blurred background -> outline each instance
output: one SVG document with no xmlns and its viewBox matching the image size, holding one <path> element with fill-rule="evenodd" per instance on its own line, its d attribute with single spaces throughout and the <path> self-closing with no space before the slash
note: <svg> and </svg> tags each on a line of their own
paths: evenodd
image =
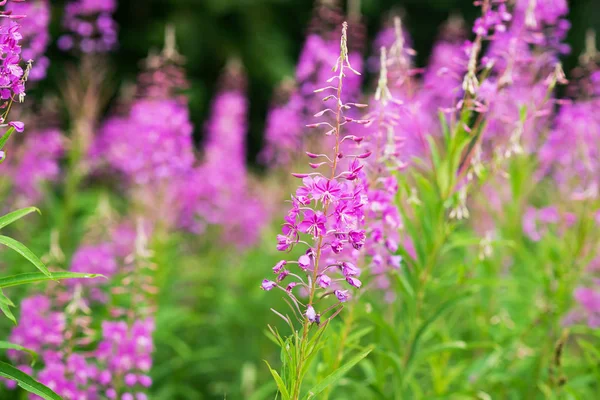
<svg viewBox="0 0 600 400">
<path fill-rule="evenodd" d="M 281 257 L 274 247 L 283 211 L 279 208 L 290 193 L 276 174 L 263 173 L 264 184 L 252 175 L 236 195 L 245 193 L 247 186 L 259 192 L 267 212 L 256 213 L 265 233 L 255 234 L 262 228 L 251 225 L 256 241 L 250 249 L 239 250 L 222 238 L 217 225 L 198 235 L 176 229 L 159 231 L 152 240 L 153 260 L 159 268 L 154 360 L 151 399 L 274 399 L 275 386 L 262 360 L 279 365 L 279 350 L 266 334 L 267 324 L 278 324 L 269 308 L 286 308 L 279 296 L 268 296 L 259 289 L 260 282 Z M 264 144 L 265 119 L 276 88 L 285 79 L 293 77 L 313 11 L 313 0 L 119 0 L 115 16 L 119 29 L 117 50 L 103 55 L 110 70 L 102 84 L 112 97 L 96 120 L 105 122 L 118 113 L 123 94 L 134 85 L 149 51 L 163 48 L 166 26 L 174 25 L 178 49 L 185 59 L 185 70 L 190 85 L 186 92 L 196 148 L 204 150 L 205 126 L 225 66 L 230 59 L 238 59 L 246 70 L 250 122 L 246 151 L 248 165 L 262 173 L 257 157 Z M 37 202 L 43 213 L 13 228 L 14 235 L 51 262 L 62 259 L 56 266 L 67 269 L 76 250 L 106 239 L 107 228 L 124 216 L 131 218 L 146 211 L 146 218 L 160 220 L 163 214 L 134 197 L 141 193 L 125 191 L 118 175 L 97 175 L 79 171 L 77 144 L 71 144 L 60 165 L 66 178 L 58 174 Z M 481 11 L 469 0 L 343 0 L 345 9 L 359 12 L 366 29 L 364 56 L 374 53 L 372 44 L 388 15 L 400 13 L 416 54 L 417 67 L 425 66 L 442 24 L 455 14 L 463 17 L 469 27 Z M 44 105 L 43 100 L 64 92 L 79 77 L 73 74 L 81 60 L 74 54 L 60 51 L 55 43 L 63 31 L 61 24 L 66 1 L 52 1 L 51 44 L 46 56 L 51 60 L 47 78 L 28 89 L 26 105 Z M 600 32 L 600 0 L 571 0 L 568 18 L 572 23 L 567 40 L 573 51 L 563 57 L 565 72 L 576 66 L 589 28 Z M 520 286 L 511 286 L 505 299 L 511 312 L 527 314 L 518 321 L 521 325 L 539 328 L 528 339 L 534 345 L 549 335 L 544 326 L 540 326 L 529 301 L 538 287 L 525 278 Z M 493 369 L 496 374 L 485 384 L 499 393 L 535 382 L 537 377 L 525 376 L 522 371 L 539 371 L 523 361 L 523 370 L 515 368 L 509 355 Z M 440 330 L 467 330 L 463 321 L 470 318 L 478 331 L 488 335 L 490 309 L 474 300 L 468 308 L 460 309 L 452 325 L 439 324 Z M 525 245 L 517 249 L 527 256 L 521 265 L 528 265 L 536 278 L 544 272 L 543 266 L 556 259 L 564 240 L 545 242 L 544 251 Z M 367 377 L 376 377 L 377 367 L 363 362 L 357 380 L 347 380 L 340 399 L 370 398 L 358 394 Z M 29 267 L 17 255 L 3 254 L 2 267 L 15 274 Z M 60 107 L 58 126 L 71 128 L 70 139 L 78 132 L 77 120 L 70 120 L 68 107 Z M 42 291 L 39 286 L 9 292 L 17 305 L 26 296 Z M 515 336 L 509 327 L 494 339 L 509 351 L 506 339 Z M 26 398 L 24 394 L 0 388 L 0 399 Z M 456 382 L 469 387 L 468 369 L 454 376 Z M 590 393 L 595 389 L 583 379 L 593 380 L 596 375 L 585 375 L 578 384 Z M 510 225 L 520 235 L 521 217 L 516 211 Z M 461 250 L 451 256 L 464 260 L 478 256 Z M 11 321 L 0 319 L 0 332 L 11 332 Z M 93 310 L 97 326 L 106 316 L 100 308 Z M 231 214 L 236 219 L 239 199 L 235 197 Z M 373 78 L 368 71 L 362 85 L 371 86 Z M 579 367 L 580 355 L 573 355 L 574 367 Z M 381 368 L 385 388 L 388 368 Z M 169 127 L 171 121 L 164 119 L 156 124 Z M 472 309 L 477 309 L 483 318 L 473 318 Z M 472 353 L 466 353 L 465 365 L 470 365 Z M 6 208 L 14 194 L 7 190 Z M 152 155 L 152 146 L 138 150 Z M 479 244 L 479 236 L 465 241 Z M 108 232 L 109 239 L 119 243 L 119 239 Z M 161 200 L 170 208 L 168 196 Z M 544 193 L 539 198 L 552 199 Z"/>
<path fill-rule="evenodd" d="M 264 122 L 274 88 L 286 77 L 293 77 L 296 63 L 311 16 L 314 1 L 309 0 L 120 0 L 116 15 L 119 28 L 119 49 L 106 57 L 112 57 L 112 85 L 118 87 L 125 82 L 135 82 L 141 61 L 147 56 L 149 49 L 159 49 L 163 46 L 165 25 L 169 23 L 175 25 L 179 49 L 186 59 L 186 68 L 190 84 L 189 97 L 191 117 L 194 124 L 194 136 L 199 143 L 203 134 L 202 123 L 208 114 L 210 102 L 217 88 L 218 78 L 227 60 L 234 56 L 241 59 L 248 75 L 248 87 L 250 102 L 250 128 L 248 142 L 248 162 L 256 166 L 256 155 L 262 147 Z M 411 35 L 419 66 L 424 65 L 442 24 L 451 15 L 463 15 L 469 26 L 477 16 L 478 11 L 470 0 L 349 0 L 346 7 L 358 8 L 366 25 L 368 38 L 366 52 L 371 52 L 370 44 L 380 28 L 383 20 L 393 10 L 405 16 L 404 23 Z M 567 72 L 576 65 L 578 56 L 584 48 L 585 33 L 590 27 L 600 32 L 600 0 L 569 0 L 570 12 L 568 18 L 573 24 L 567 40 L 572 49 L 571 55 L 564 57 L 564 67 Z M 52 61 L 48 78 L 28 95 L 41 97 L 44 91 L 53 91 L 64 76 L 65 64 L 74 61 L 53 46 L 47 54 Z M 52 32 L 55 39 L 61 31 L 60 23 L 65 1 L 53 1 Z"/>
</svg>

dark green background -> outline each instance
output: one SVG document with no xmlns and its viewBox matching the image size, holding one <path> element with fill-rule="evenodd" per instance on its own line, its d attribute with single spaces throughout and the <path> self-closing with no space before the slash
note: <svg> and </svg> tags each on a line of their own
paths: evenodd
<svg viewBox="0 0 600 400">
<path fill-rule="evenodd" d="M 134 81 L 140 64 L 150 48 L 162 46 L 165 23 L 175 23 L 180 50 L 187 59 L 186 67 L 191 85 L 189 93 L 190 107 L 198 141 L 202 139 L 203 121 L 206 117 L 220 71 L 228 58 L 234 56 L 241 58 L 249 75 L 250 123 L 248 158 L 253 163 L 256 152 L 261 148 L 264 119 L 273 89 L 283 77 L 292 76 L 313 6 L 313 0 L 120 0 L 116 17 L 120 27 L 120 50 L 111 56 L 113 65 L 115 86 L 124 81 Z M 362 11 L 368 26 L 369 40 L 376 36 L 382 17 L 391 9 L 403 10 L 406 16 L 404 21 L 410 32 L 419 55 L 418 64 L 425 63 L 441 23 L 452 13 L 460 13 L 470 22 L 476 17 L 479 10 L 474 7 L 471 0 L 362 0 Z M 585 32 L 591 26 L 600 32 L 600 0 L 570 0 L 571 12 L 569 17 L 573 24 L 568 40 L 574 51 L 565 60 L 566 71 L 574 66 L 583 47 Z M 55 90 L 65 77 L 64 65 L 73 61 L 53 47 L 50 52 L 52 63 L 49 79 L 31 94 L 38 97 L 44 92 Z M 55 39 L 60 31 L 60 19 L 65 1 L 53 1 L 53 35 Z"/>
</svg>

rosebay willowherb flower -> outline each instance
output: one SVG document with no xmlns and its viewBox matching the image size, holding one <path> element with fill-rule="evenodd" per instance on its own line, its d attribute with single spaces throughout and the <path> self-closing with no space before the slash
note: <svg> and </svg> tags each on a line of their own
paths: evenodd
<svg viewBox="0 0 600 400">
<path fill-rule="evenodd" d="M 95 147 L 94 152 L 98 152 L 108 163 L 110 167 L 119 172 L 137 184 L 145 184 L 175 177 L 187 172 L 191 167 L 194 161 L 192 138 L 192 126 L 190 122 L 187 105 L 175 99 L 140 99 L 134 103 L 129 114 L 126 118 L 115 117 L 107 121 L 102 128 Z M 165 120 L 169 120 L 169 124 L 164 124 Z M 155 117 L 161 114 L 161 118 Z"/>
<path fill-rule="evenodd" d="M 193 231 L 199 232 L 211 225 L 218 225 L 226 242 L 243 247 L 255 242 L 265 221 L 262 203 L 252 191 L 246 166 L 246 148 L 248 101 L 245 90 L 245 75 L 241 64 L 234 59 L 226 67 L 221 83 L 221 89 L 213 100 L 210 116 L 205 126 L 206 132 L 202 163 L 191 172 L 187 178 L 182 180 L 179 195 L 183 204 L 181 216 L 182 224 Z"/>
<path fill-rule="evenodd" d="M 488 77 L 481 85 L 478 95 L 479 109 L 486 114 L 487 123 L 485 133 L 482 137 L 482 154 L 484 158 L 492 158 L 503 159 L 522 152 L 531 153 L 539 147 L 541 138 L 550 122 L 554 98 L 553 91 L 556 83 L 564 83 L 563 78 L 557 79 L 556 74 L 560 50 L 558 45 L 550 43 L 546 38 L 551 36 L 557 38 L 565 36 L 556 34 L 556 30 L 569 28 L 558 26 L 558 18 L 544 18 L 544 25 L 527 23 L 527 19 L 533 19 L 531 5 L 518 2 L 510 12 L 504 8 L 501 13 L 508 22 L 488 38 L 492 41 L 484 58 L 484 62 L 492 66 Z M 567 13 L 567 8 L 561 12 Z"/>
<path fill-rule="evenodd" d="M 6 158 L 6 153 L 3 149 L 10 137 L 15 132 L 24 132 L 24 123 L 20 121 L 9 121 L 9 113 L 15 100 L 23 102 L 25 98 L 25 83 L 28 79 L 32 66 L 33 60 L 28 60 L 25 69 L 22 65 L 22 53 L 21 40 L 24 38 L 20 32 L 22 26 L 17 22 L 24 18 L 25 15 L 15 14 L 10 10 L 3 8 L 0 11 L 0 50 L 3 60 L 0 64 L 0 111 L 0 128 L 5 128 L 6 130 L 0 137 L 0 163 L 4 162 Z M 8 0 L 0 1 L 0 7 L 4 7 L 8 4 Z"/>
<path fill-rule="evenodd" d="M 331 154 L 306 153 L 310 160 L 310 167 L 320 172 L 292 174 L 302 180 L 302 184 L 292 196 L 290 210 L 285 218 L 281 234 L 277 238 L 277 250 L 286 252 L 295 247 L 302 247 L 305 252 L 296 260 L 281 260 L 273 269 L 275 280 L 264 279 L 261 288 L 268 291 L 277 288 L 283 291 L 294 302 L 294 311 L 299 311 L 304 325 L 323 323 L 325 318 L 331 318 L 341 310 L 341 303 L 346 302 L 351 295 L 347 287 L 360 288 L 362 284 L 358 277 L 360 270 L 349 260 L 337 260 L 332 263 L 322 262 L 332 255 L 339 254 L 345 249 L 350 248 L 358 250 L 364 246 L 365 240 L 364 217 L 367 200 L 362 171 L 363 161 L 372 153 L 359 149 L 360 139 L 353 135 L 344 135 L 343 130 L 349 123 L 366 124 L 367 120 L 346 117 L 344 113 L 353 108 L 361 108 L 366 105 L 343 101 L 343 82 L 347 73 L 357 73 L 349 62 L 347 46 L 347 26 L 345 22 L 342 30 L 341 51 L 334 68 L 335 75 L 328 80 L 328 86 L 315 90 L 326 95 L 323 101 L 336 104 L 317 113 L 316 117 L 333 117 L 327 120 L 311 124 L 310 128 L 326 128 L 325 136 L 334 140 Z M 320 299 L 331 294 L 337 299 L 336 304 L 324 310 L 319 307 Z M 354 152 L 343 153 L 339 150 L 344 142 L 354 143 Z M 300 289 L 308 298 L 306 302 L 299 300 Z"/>
<path fill-rule="evenodd" d="M 26 136 L 23 142 L 19 147 L 14 158 L 9 159 L 9 164 L 10 174 L 13 178 L 13 184 L 17 198 L 16 203 L 26 205 L 37 203 L 42 199 L 42 190 L 45 185 L 51 182 L 56 182 L 60 176 L 60 167 L 59 163 L 64 151 L 65 138 L 59 130 L 55 129 L 49 129 L 39 132 L 32 132 Z"/>
<path fill-rule="evenodd" d="M 386 290 L 386 299 L 390 301 L 395 297 L 394 291 L 388 290 L 391 286 L 387 274 L 392 269 L 399 269 L 402 257 L 395 254 L 398 249 L 400 240 L 398 232 L 402 225 L 401 215 L 395 203 L 398 188 L 398 184 L 393 172 L 406 166 L 405 162 L 400 158 L 403 142 L 402 131 L 396 132 L 402 111 L 400 101 L 394 98 L 388 87 L 388 67 L 389 61 L 386 48 L 382 47 L 380 51 L 380 74 L 376 91 L 371 105 L 375 105 L 375 111 L 365 116 L 371 121 L 365 126 L 371 131 L 365 140 L 365 145 L 373 153 L 366 165 L 368 206 L 366 207 L 367 235 L 365 247 L 370 260 L 370 273 L 376 277 L 375 283 L 379 289 Z"/>
<path fill-rule="evenodd" d="M 153 382 L 148 375 L 152 362 L 154 322 L 153 318 L 154 308 L 149 306 L 154 292 L 145 270 L 151 266 L 150 253 L 147 248 L 146 227 L 139 223 L 135 239 L 131 240 L 131 232 L 125 232 L 122 226 L 112 231 L 121 242 L 115 244 L 106 242 L 95 245 L 84 245 L 73 255 L 70 271 L 86 270 L 103 274 L 107 279 L 96 279 L 85 282 L 70 282 L 66 286 L 52 285 L 45 296 L 38 295 L 23 300 L 22 314 L 10 337 L 12 341 L 32 349 L 39 354 L 42 362 L 32 368 L 27 365 L 30 355 L 20 350 L 10 350 L 9 357 L 22 370 L 30 374 L 66 399 L 127 399 L 142 400 L 147 399 L 147 390 Z M 123 299 L 119 296 L 124 293 L 127 300 L 127 310 L 122 311 Z M 98 314 L 91 312 L 105 306 L 105 312 Z M 36 400 L 40 398 L 32 394 L 28 398 Z M 14 388 L 14 384 L 9 381 L 6 386 Z M 105 320 L 97 319 L 102 314 Z"/>
<path fill-rule="evenodd" d="M 35 60 L 35 64 L 30 73 L 29 78 L 32 81 L 37 81 L 45 78 L 49 63 L 49 59 L 45 56 L 50 40 L 50 35 L 49 28 L 51 16 L 50 4 L 48 0 L 29 0 L 21 2 L 8 2 L 6 9 L 10 11 L 15 15 L 24 15 L 28 17 L 19 20 L 19 24 L 21 25 L 20 32 L 23 37 L 22 44 L 22 59 L 27 61 L 30 60 Z"/>
<path fill-rule="evenodd" d="M 289 80 L 285 80 L 276 90 L 272 104 L 266 118 L 265 135 L 265 146 L 259 156 L 260 160 L 267 165 L 273 166 L 290 165 L 295 152 L 302 143 L 303 119 L 302 113 L 303 109 L 303 101 L 294 83 Z"/>
<path fill-rule="evenodd" d="M 115 11 L 117 6 L 117 0 L 73 0 L 66 5 L 63 21 L 63 25 L 68 32 L 60 37 L 57 43 L 59 48 L 64 51 L 69 51 L 75 49 L 84 53 L 103 53 L 115 49 L 118 43 L 117 30 L 117 26 L 112 15 Z"/>
</svg>

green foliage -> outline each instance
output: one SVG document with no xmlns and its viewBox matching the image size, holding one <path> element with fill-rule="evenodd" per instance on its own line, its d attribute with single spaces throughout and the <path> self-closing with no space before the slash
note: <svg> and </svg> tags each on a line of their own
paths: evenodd
<svg viewBox="0 0 600 400">
<path fill-rule="evenodd" d="M 0 376 L 9 379 L 15 380 L 19 386 L 31 393 L 35 394 L 46 400 L 62 400 L 62 398 L 53 391 L 40 383 L 21 371 L 7 363 L 0 361 Z"/>
</svg>

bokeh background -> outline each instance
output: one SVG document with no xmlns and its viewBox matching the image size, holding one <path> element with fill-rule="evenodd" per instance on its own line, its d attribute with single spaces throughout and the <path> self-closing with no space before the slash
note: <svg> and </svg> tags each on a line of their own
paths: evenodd
<svg viewBox="0 0 600 400">
<path fill-rule="evenodd" d="M 275 387 L 262 360 L 278 363 L 278 348 L 265 335 L 267 324 L 273 324 L 275 319 L 268 309 L 285 307 L 277 296 L 267 297 L 258 287 L 270 267 L 280 259 L 274 248 L 276 222 L 262 237 L 261 242 L 246 252 L 223 251 L 216 236 L 204 235 L 210 239 L 190 237 L 176 231 L 154 246 L 157 264 L 168 267 L 162 276 L 155 340 L 152 399 L 272 399 Z M 224 67 L 231 58 L 240 59 L 247 73 L 250 125 L 247 150 L 248 163 L 260 174 L 263 167 L 255 159 L 262 147 L 265 119 L 275 88 L 287 77 L 292 77 L 312 13 L 313 0 L 120 0 L 116 18 L 119 28 L 119 50 L 106 55 L 111 70 L 105 83 L 116 101 L 127 86 L 134 83 L 149 51 L 163 47 L 165 27 L 169 24 L 175 26 L 179 51 L 186 59 L 185 67 L 190 85 L 187 94 L 197 147 L 202 148 L 204 126 Z M 413 48 L 417 51 L 417 66 L 425 65 L 442 23 L 452 15 L 462 15 L 469 26 L 479 13 L 470 0 L 348 0 L 350 7 L 359 7 L 367 32 L 365 56 L 372 52 L 371 43 L 385 18 L 392 12 L 399 12 L 410 35 Z M 52 1 L 52 44 L 47 54 L 51 61 L 48 78 L 28 90 L 32 105 L 61 90 L 78 59 L 57 49 L 56 41 L 62 30 L 60 25 L 66 1 Z M 567 40 L 573 50 L 564 59 L 564 68 L 567 72 L 574 67 L 583 48 L 586 31 L 591 28 L 600 32 L 600 0 L 571 0 L 569 19 L 573 24 Z M 17 232 L 37 254 L 46 254 L 54 218 L 60 217 L 60 190 L 56 199 L 49 193 L 35 223 L 36 233 L 33 238 L 27 225 Z M 75 218 L 73 232 L 80 232 L 103 216 L 93 215 L 102 193 L 93 181 L 77 194 L 78 209 L 87 210 Z M 115 190 L 109 195 L 113 205 L 125 209 L 121 192 Z M 517 372 L 513 372 L 514 381 L 498 380 L 498 388 L 511 387 L 504 382 L 527 381 Z M 12 393 L 0 387 L 0 399 L 14 398 Z M 10 321 L 1 320 L 0 331 L 10 332 Z M 63 120 L 60 126 L 70 126 L 66 110 L 61 109 Z M 17 255 L 5 261 L 11 268 L 17 268 Z M 111 101 L 103 112 L 109 116 L 116 102 Z M 13 299 L 16 303 L 27 293 L 14 293 Z M 514 289 L 515 300 L 528 297 Z M 364 85 L 370 85 L 373 77 L 368 74 Z M 479 330 L 488 329 L 485 320 Z M 74 248 L 66 247 L 65 253 L 70 254 Z M 515 301 L 515 309 L 521 310 L 520 303 Z M 72 235 L 75 243 L 81 238 L 77 235 Z M 351 394 L 356 387 L 347 386 Z M 541 265 L 544 261 L 534 254 Z M 270 217 L 278 221 L 279 214 Z M 532 269 L 538 265 L 531 261 Z"/>
<path fill-rule="evenodd" d="M 195 128 L 194 136 L 199 144 L 202 139 L 203 123 L 209 111 L 210 101 L 217 88 L 218 78 L 227 60 L 233 57 L 241 59 L 248 75 L 248 87 L 250 102 L 250 128 L 248 142 L 248 162 L 256 167 L 256 155 L 261 149 L 265 117 L 274 88 L 286 77 L 293 77 L 296 63 L 311 16 L 314 1 L 309 0 L 120 0 L 116 16 L 119 27 L 119 50 L 110 55 L 113 80 L 106 83 L 119 88 L 124 82 L 135 82 L 141 61 L 147 56 L 149 49 L 160 49 L 164 42 L 164 30 L 167 23 L 176 26 L 177 41 L 180 51 L 186 58 L 186 68 L 191 86 L 188 93 L 191 115 Z M 371 51 L 370 44 L 380 28 L 383 19 L 392 11 L 400 12 L 404 17 L 404 23 L 412 37 L 413 47 L 417 52 L 417 65 L 424 65 L 442 24 L 452 14 L 462 15 L 469 25 L 477 16 L 478 11 L 470 0 L 349 0 L 346 7 L 359 7 L 367 28 L 368 39 L 366 53 Z M 573 23 L 567 41 L 572 47 L 572 53 L 563 59 L 566 72 L 576 65 L 578 56 L 584 48 L 585 32 L 590 28 L 600 31 L 600 0 L 570 0 L 569 20 Z M 53 45 L 48 55 L 52 61 L 47 80 L 30 92 L 30 96 L 41 96 L 43 91 L 55 90 L 64 77 L 65 66 L 72 60 Z M 58 37 L 62 12 L 65 1 L 53 1 L 53 36 Z"/>
</svg>

